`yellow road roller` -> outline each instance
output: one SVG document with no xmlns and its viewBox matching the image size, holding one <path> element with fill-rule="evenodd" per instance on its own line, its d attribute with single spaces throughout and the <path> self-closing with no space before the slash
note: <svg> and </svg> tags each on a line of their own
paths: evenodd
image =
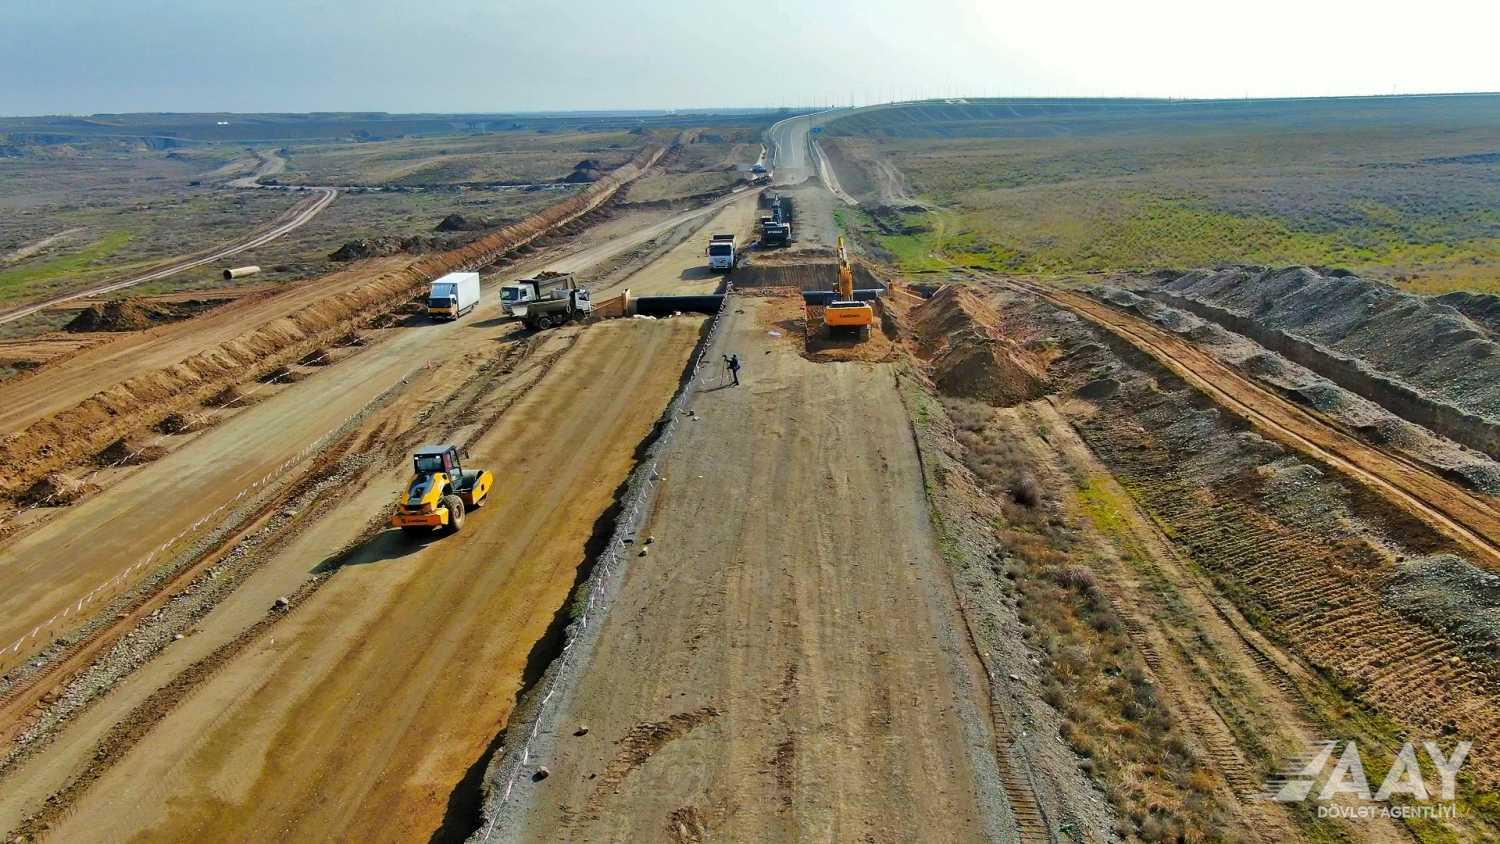
<svg viewBox="0 0 1500 844">
<path fill-rule="evenodd" d="M 480 509 L 495 480 L 491 472 L 481 469 L 462 469 L 458 446 L 446 445 L 423 446 L 414 453 L 414 477 L 400 497 L 390 524 L 409 534 L 429 533 L 440 528 L 452 533 L 461 529 L 467 511 Z"/>
</svg>

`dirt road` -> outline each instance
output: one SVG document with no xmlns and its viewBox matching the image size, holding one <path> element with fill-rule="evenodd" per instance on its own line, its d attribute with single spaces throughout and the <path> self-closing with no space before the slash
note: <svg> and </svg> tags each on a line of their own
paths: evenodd
<svg viewBox="0 0 1500 844">
<path fill-rule="evenodd" d="M 795 208 L 794 233 L 797 242 L 792 249 L 828 249 L 833 247 L 839 232 L 833 209 L 840 204 L 820 180 L 820 171 L 811 144 L 812 130 L 845 112 L 827 111 L 787 119 L 772 125 L 767 134 L 771 146 L 774 169 L 774 183 L 779 190 L 792 196 Z"/>
<path fill-rule="evenodd" d="M 324 588 L 187 700 L 91 788 L 53 834 L 60 840 L 112 840 L 138 833 L 155 840 L 328 838 L 409 839 L 428 836 L 442 825 L 451 795 L 503 726 L 532 650 L 568 593 L 597 521 L 633 462 L 635 449 L 667 402 L 699 333 L 700 319 L 620 321 L 593 327 L 496 426 L 470 446 L 472 463 L 499 469 L 492 503 L 472 517 L 461 534 L 415 545 L 389 531 L 360 548 Z"/>
<path fill-rule="evenodd" d="M 291 314 L 335 293 L 351 288 L 387 270 L 408 264 L 411 259 L 397 257 L 365 260 L 343 271 L 295 285 L 282 295 L 233 303 L 197 318 L 122 337 L 55 364 L 37 376 L 5 384 L 0 390 L 0 433 L 10 433 L 48 415 L 76 405 L 91 396 L 138 375 L 175 364 L 204 349 L 240 337 L 249 326 Z"/>
<path fill-rule="evenodd" d="M 647 556 L 633 559 L 591 661 L 585 664 L 556 756 L 540 760 L 552 773 L 540 784 L 525 786 L 529 800 L 513 827 L 497 830 L 494 840 L 981 840 L 1007 827 L 994 778 L 986 704 L 973 683 L 978 666 L 953 631 L 961 624 L 929 519 L 918 458 L 888 365 L 811 363 L 797 352 L 801 337 L 772 337 L 764 300 L 735 297 L 718 353 L 735 351 L 745 363 L 742 387 L 717 387 L 711 379 L 691 405 L 701 421 L 682 428 L 663 462 L 664 488 L 647 530 L 655 539 Z"/>
<path fill-rule="evenodd" d="M 67 239 L 83 231 L 83 227 L 74 227 L 20 246 L 0 256 L 0 265 L 18 262 L 32 256 L 54 244 Z"/>
<path fill-rule="evenodd" d="M 593 291 L 595 302 L 617 295 L 628 288 L 633 296 L 684 295 L 713 292 L 724 277 L 708 268 L 705 254 L 709 233 L 728 232 L 736 234 L 742 244 L 752 237 L 757 208 L 756 192 L 741 192 L 716 209 L 696 235 L 687 238 L 644 267 L 613 284 Z M 564 261 L 563 271 L 570 269 L 570 265 Z"/>
<path fill-rule="evenodd" d="M 117 280 L 0 313 L 0 325 L 79 298 L 102 295 L 151 281 L 163 279 L 206 264 L 212 263 L 273 241 L 311 221 L 337 198 L 338 190 L 331 188 L 316 187 L 300 191 L 308 194 L 264 228 L 220 246 L 168 264 L 148 272 Z"/>
<path fill-rule="evenodd" d="M 97 586 L 148 559 L 159 565 L 220 525 L 229 515 L 221 510 L 238 501 L 241 494 L 315 441 L 334 430 L 348 417 L 428 363 L 427 353 L 452 342 L 470 323 L 448 323 L 395 332 L 304 382 L 264 393 L 272 395 L 198 436 L 196 440 L 31 530 L 9 544 L 0 567 L 9 587 L 0 598 L 0 644 L 9 649 L 11 641 L 41 627 L 40 641 L 46 642 L 48 629 L 57 632 L 76 626 L 78 613 L 96 609 L 82 597 Z M 124 586 L 150 574 L 149 563 L 133 571 Z M 193 528 L 193 523 L 212 511 L 219 517 Z"/>
</svg>

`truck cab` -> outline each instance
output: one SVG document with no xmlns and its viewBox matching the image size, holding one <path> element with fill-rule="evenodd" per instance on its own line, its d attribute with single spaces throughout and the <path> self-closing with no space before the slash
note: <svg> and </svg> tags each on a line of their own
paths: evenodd
<svg viewBox="0 0 1500 844">
<path fill-rule="evenodd" d="M 455 284 L 439 283 L 433 285 L 429 294 L 428 305 L 428 311 L 431 316 L 452 318 L 457 316 L 458 310 L 458 302 Z"/>
<path fill-rule="evenodd" d="M 732 272 L 738 259 L 734 234 L 713 234 L 707 250 L 710 269 L 714 271 Z"/>
<path fill-rule="evenodd" d="M 507 316 L 515 316 L 515 307 L 539 299 L 536 284 L 528 282 L 522 282 L 503 286 L 500 291 L 500 307 L 503 314 Z"/>
</svg>

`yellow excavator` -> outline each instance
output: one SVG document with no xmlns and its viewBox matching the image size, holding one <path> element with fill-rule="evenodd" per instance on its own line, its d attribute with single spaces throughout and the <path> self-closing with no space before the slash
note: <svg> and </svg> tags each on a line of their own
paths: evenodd
<svg viewBox="0 0 1500 844">
<path fill-rule="evenodd" d="M 420 447 L 414 454 L 414 477 L 400 497 L 391 524 L 408 534 L 430 533 L 435 529 L 442 528 L 453 534 L 461 529 L 467 510 L 479 510 L 495 481 L 491 472 L 480 469 L 464 470 L 460 463 L 458 447 L 451 444 Z"/>
<path fill-rule="evenodd" d="M 853 272 L 844 241 L 841 235 L 837 242 L 838 267 L 839 275 L 837 296 L 826 305 L 823 316 L 828 336 L 833 337 L 843 334 L 851 334 L 862 339 L 869 337 L 874 320 L 874 308 L 867 302 L 855 300 Z"/>
</svg>

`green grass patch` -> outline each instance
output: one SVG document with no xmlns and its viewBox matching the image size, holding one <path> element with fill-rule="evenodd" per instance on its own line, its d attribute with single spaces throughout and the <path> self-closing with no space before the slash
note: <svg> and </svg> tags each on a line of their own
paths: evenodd
<svg viewBox="0 0 1500 844">
<path fill-rule="evenodd" d="M 78 251 L 71 254 L 0 272 L 0 300 L 11 300 L 24 296 L 37 286 L 66 277 L 98 272 L 101 268 L 95 264 L 115 254 L 134 238 L 130 231 L 113 231 L 100 239 Z"/>
</svg>

